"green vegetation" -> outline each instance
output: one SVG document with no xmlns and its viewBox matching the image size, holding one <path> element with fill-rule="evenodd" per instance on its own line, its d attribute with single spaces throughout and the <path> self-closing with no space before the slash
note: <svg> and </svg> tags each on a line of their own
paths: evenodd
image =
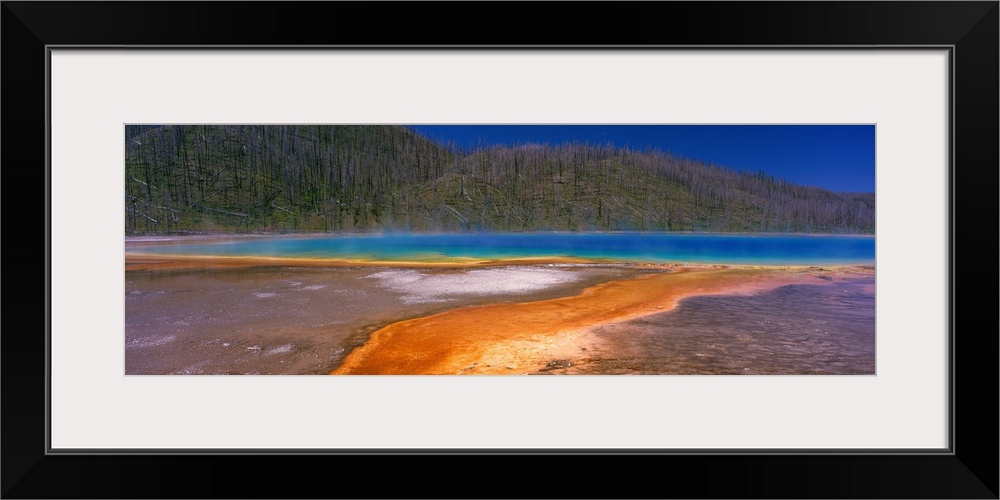
<svg viewBox="0 0 1000 500">
<path fill-rule="evenodd" d="M 485 148 L 454 153 L 455 148 L 435 143 L 401 126 L 228 126 L 126 126 L 125 222 L 126 234 L 154 234 L 311 231 L 338 232 L 393 230 L 438 231 L 642 230 L 752 232 L 874 233 L 875 207 L 874 193 L 847 194 L 794 185 L 761 173 L 746 173 L 707 165 L 656 151 L 639 151 L 590 144 L 530 145 Z"/>
</svg>

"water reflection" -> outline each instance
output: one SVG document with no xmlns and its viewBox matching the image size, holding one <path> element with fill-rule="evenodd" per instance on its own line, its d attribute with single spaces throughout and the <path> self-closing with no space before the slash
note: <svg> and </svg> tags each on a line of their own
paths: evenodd
<svg viewBox="0 0 1000 500">
<path fill-rule="evenodd" d="M 686 299 L 675 310 L 615 325 L 600 327 L 595 330 L 607 343 L 595 352 L 588 352 L 569 373 L 617 374 L 876 374 L 876 338 L 874 278 L 826 285 L 792 285 L 752 296 L 705 296 Z"/>
</svg>

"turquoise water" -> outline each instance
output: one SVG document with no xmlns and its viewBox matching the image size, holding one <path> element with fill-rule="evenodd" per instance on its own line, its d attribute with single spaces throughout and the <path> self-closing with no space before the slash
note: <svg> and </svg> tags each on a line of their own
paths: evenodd
<svg viewBox="0 0 1000 500">
<path fill-rule="evenodd" d="M 440 261 L 455 258 L 492 259 L 552 257 L 571 257 L 619 262 L 690 263 L 769 265 L 800 265 L 875 264 L 875 238 L 871 236 L 735 235 L 711 234 L 620 233 L 465 233 L 461 234 L 390 234 L 357 236 L 256 238 L 219 243 L 177 244 L 149 246 L 128 250 L 138 253 L 227 256 L 248 256 L 382 260 Z"/>
</svg>

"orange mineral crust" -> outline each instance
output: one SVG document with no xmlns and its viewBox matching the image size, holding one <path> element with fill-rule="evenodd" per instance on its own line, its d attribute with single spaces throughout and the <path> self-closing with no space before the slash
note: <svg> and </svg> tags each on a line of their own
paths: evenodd
<svg viewBox="0 0 1000 500">
<path fill-rule="evenodd" d="M 715 269 L 708 267 L 694 267 L 627 280 L 608 282 L 588 288 L 581 295 L 533 302 L 464 307 L 429 316 L 393 323 L 373 333 L 369 341 L 352 352 L 332 374 L 535 374 L 602 341 L 590 330 L 595 326 L 623 321 L 676 308 L 681 299 L 697 295 L 754 293 L 792 284 L 817 284 L 830 282 L 829 273 L 821 280 L 815 268 L 747 268 Z"/>
</svg>

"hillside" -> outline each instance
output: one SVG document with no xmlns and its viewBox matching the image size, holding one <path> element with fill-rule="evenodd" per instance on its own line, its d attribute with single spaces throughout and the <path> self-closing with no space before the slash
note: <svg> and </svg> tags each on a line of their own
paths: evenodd
<svg viewBox="0 0 1000 500">
<path fill-rule="evenodd" d="M 443 167 L 453 161 L 455 155 L 401 127 L 379 126 L 200 126 L 126 127 L 126 233 L 304 231 L 354 231 L 397 226 L 393 215 L 408 212 L 410 186 L 426 183 L 443 175 Z"/>
<path fill-rule="evenodd" d="M 711 166 L 656 151 L 639 151 L 587 144 L 539 145 L 488 148 L 457 153 L 399 126 L 199 126 L 126 127 L 126 234 L 156 234 L 197 232 L 340 231 L 411 230 L 421 231 L 644 230 L 748 232 L 874 233 L 874 193 L 845 194 L 794 185 L 761 173 L 747 173 Z"/>
</svg>

